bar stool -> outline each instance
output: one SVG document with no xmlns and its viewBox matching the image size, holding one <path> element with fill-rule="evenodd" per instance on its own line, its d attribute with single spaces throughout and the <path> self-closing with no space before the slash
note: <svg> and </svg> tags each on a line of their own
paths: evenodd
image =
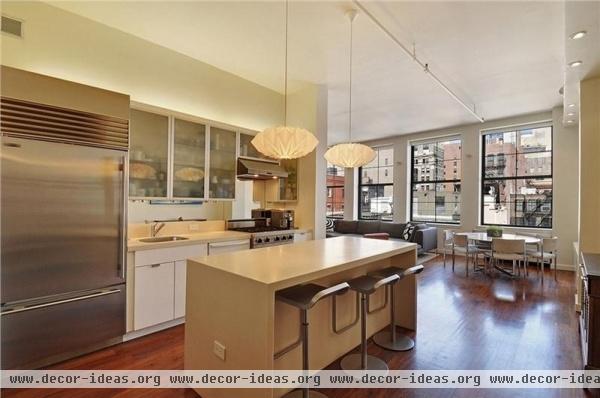
<svg viewBox="0 0 600 398">
<path fill-rule="evenodd" d="M 367 318 L 367 303 L 368 297 L 372 294 L 379 288 L 395 282 L 400 279 L 399 275 L 395 274 L 384 278 L 378 278 L 368 275 L 364 275 L 353 279 L 347 282 L 351 289 L 360 294 L 361 328 L 361 352 L 347 355 L 342 359 L 340 365 L 343 370 L 388 370 L 387 364 L 382 360 L 376 357 L 367 354 L 367 328 L 366 324 Z"/>
<path fill-rule="evenodd" d="M 275 359 L 280 357 L 294 348 L 301 344 L 302 346 L 302 370 L 309 371 L 308 343 L 308 310 L 314 306 L 319 301 L 329 296 L 343 294 L 349 289 L 348 283 L 344 282 L 328 288 L 314 284 L 297 285 L 277 292 L 276 299 L 299 309 L 301 318 L 300 333 L 300 340 L 283 349 L 274 355 Z M 319 392 L 310 390 L 307 386 L 304 388 L 292 391 L 283 396 L 287 398 L 327 398 L 327 396 Z"/>
<path fill-rule="evenodd" d="M 394 288 L 398 281 L 410 275 L 421 273 L 424 268 L 421 264 L 407 269 L 403 269 L 395 267 L 390 267 L 367 274 L 379 278 L 384 278 L 393 275 L 398 275 L 400 278 L 390 283 L 390 299 L 391 303 L 390 308 L 390 317 L 391 321 L 390 325 L 391 331 L 380 331 L 372 337 L 375 344 L 385 349 L 393 351 L 407 351 L 412 349 L 415 344 L 413 339 L 405 335 L 397 335 L 395 323 L 395 297 Z"/>
</svg>

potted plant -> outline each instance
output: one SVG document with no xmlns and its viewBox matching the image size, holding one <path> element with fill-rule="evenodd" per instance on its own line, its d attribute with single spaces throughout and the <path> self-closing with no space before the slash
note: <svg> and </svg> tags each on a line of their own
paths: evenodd
<svg viewBox="0 0 600 398">
<path fill-rule="evenodd" d="M 502 232 L 503 234 L 502 228 L 499 226 L 489 226 L 486 231 L 488 237 L 502 237 Z"/>
</svg>

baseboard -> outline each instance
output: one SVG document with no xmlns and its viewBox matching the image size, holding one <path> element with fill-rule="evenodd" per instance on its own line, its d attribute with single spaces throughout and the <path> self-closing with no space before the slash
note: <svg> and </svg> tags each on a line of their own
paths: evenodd
<svg viewBox="0 0 600 398">
<path fill-rule="evenodd" d="M 129 341 L 150 334 L 163 330 L 185 323 L 185 318 L 181 317 L 176 319 L 142 329 L 130 332 L 123 336 L 123 341 Z"/>
</svg>

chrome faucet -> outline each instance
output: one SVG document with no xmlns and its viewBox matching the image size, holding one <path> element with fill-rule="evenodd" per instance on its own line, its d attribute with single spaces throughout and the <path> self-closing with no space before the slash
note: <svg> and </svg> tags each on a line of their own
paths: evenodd
<svg viewBox="0 0 600 398">
<path fill-rule="evenodd" d="M 158 223 L 156 222 L 151 225 L 151 237 L 156 237 L 156 236 L 161 229 L 166 225 L 164 222 L 162 222 Z"/>
</svg>

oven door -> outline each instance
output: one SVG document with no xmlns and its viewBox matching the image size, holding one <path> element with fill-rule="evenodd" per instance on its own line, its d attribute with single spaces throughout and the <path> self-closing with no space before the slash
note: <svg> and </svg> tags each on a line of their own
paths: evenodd
<svg viewBox="0 0 600 398">
<path fill-rule="evenodd" d="M 208 248 L 208 255 L 214 255 L 250 249 L 250 242 L 247 238 L 243 240 L 237 240 L 233 241 L 221 242 L 209 243 Z"/>
</svg>

